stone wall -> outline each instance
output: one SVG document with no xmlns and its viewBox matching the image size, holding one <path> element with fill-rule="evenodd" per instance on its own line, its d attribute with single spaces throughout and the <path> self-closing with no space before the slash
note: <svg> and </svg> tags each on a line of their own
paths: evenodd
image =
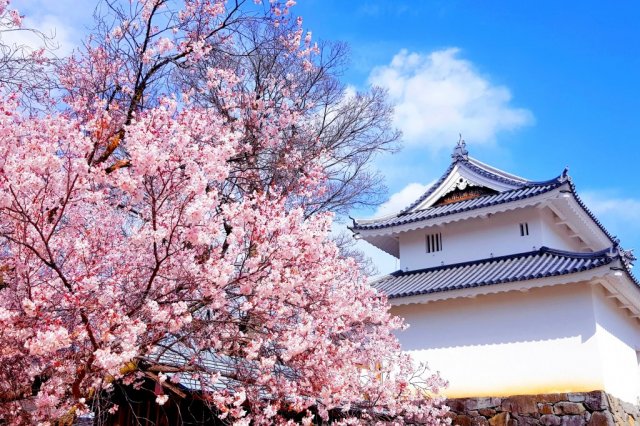
<svg viewBox="0 0 640 426">
<path fill-rule="evenodd" d="M 594 391 L 586 393 L 568 393 L 533 395 L 523 395 L 504 397 L 493 397 L 448 399 L 447 404 L 451 409 L 450 415 L 453 425 L 466 426 L 526 426 L 530 425 L 565 426 L 610 426 L 619 425 L 640 426 L 640 412 L 638 407 L 623 402 L 602 391 Z"/>
</svg>

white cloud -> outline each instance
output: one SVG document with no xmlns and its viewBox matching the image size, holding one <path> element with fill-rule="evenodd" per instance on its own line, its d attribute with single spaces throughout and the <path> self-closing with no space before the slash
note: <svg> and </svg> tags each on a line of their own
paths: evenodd
<svg viewBox="0 0 640 426">
<path fill-rule="evenodd" d="M 398 213 L 403 209 L 408 206 L 422 195 L 434 182 L 431 182 L 425 185 L 418 183 L 411 183 L 409 184 L 399 191 L 391 195 L 388 201 L 379 206 L 373 216 L 376 218 Z"/>
<path fill-rule="evenodd" d="M 581 198 L 587 206 L 612 234 L 617 235 L 621 240 L 623 247 L 630 243 L 637 243 L 640 236 L 640 199 L 628 197 L 620 197 L 605 191 L 588 191 L 579 193 Z"/>
<path fill-rule="evenodd" d="M 497 133 L 504 131 L 510 131 L 533 123 L 534 119 L 533 115 L 529 110 L 510 106 L 512 95 L 507 87 L 493 84 L 485 77 L 478 73 L 472 63 L 458 57 L 459 49 L 450 48 L 433 52 L 427 55 L 402 50 L 394 56 L 390 64 L 374 68 L 369 77 L 369 83 L 388 89 L 391 100 L 396 103 L 395 124 L 403 131 L 405 143 L 409 145 L 426 145 L 436 149 L 450 146 L 460 131 L 468 141 L 475 143 L 489 143 L 494 141 Z"/>
<path fill-rule="evenodd" d="M 629 222 L 636 227 L 640 227 L 640 199 L 616 196 L 606 191 L 586 191 L 579 194 L 581 198 L 593 213 L 597 216 L 603 215 L 614 217 L 619 221 Z"/>
<path fill-rule="evenodd" d="M 39 31 L 51 40 L 48 47 L 53 48 L 54 55 L 61 57 L 68 55 L 76 46 L 79 40 L 75 40 L 73 36 L 73 31 L 57 17 L 53 15 L 45 15 L 36 17 L 25 16 L 22 27 L 26 29 L 34 29 Z M 2 34 L 2 42 L 9 44 L 14 44 L 18 46 L 26 46 L 34 50 L 42 47 L 46 47 L 45 43 L 40 35 L 32 31 L 24 30 L 19 31 L 13 31 Z"/>
<path fill-rule="evenodd" d="M 357 90 L 355 86 L 349 84 L 345 86 L 344 95 L 344 101 L 349 100 L 355 98 L 357 94 Z"/>
<path fill-rule="evenodd" d="M 36 29 L 49 36 L 54 36 L 54 43 L 60 47 L 54 51 L 56 56 L 61 57 L 70 53 L 75 47 L 79 46 L 86 33 L 86 28 L 92 25 L 92 14 L 98 2 L 92 1 L 62 0 L 13 0 L 10 7 L 16 8 L 24 17 L 23 27 Z M 7 34 L 6 37 L 15 37 L 10 41 L 37 48 L 43 44 L 39 38 L 27 32 L 21 31 Z"/>
</svg>

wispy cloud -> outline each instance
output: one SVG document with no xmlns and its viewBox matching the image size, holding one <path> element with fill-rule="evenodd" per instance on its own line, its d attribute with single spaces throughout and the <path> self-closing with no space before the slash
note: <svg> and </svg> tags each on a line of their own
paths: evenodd
<svg viewBox="0 0 640 426">
<path fill-rule="evenodd" d="M 621 197 L 613 193 L 606 191 L 586 191 L 580 193 L 581 198 L 593 213 L 598 217 L 611 233 L 621 238 L 623 246 L 626 240 L 637 240 L 640 235 L 640 199 L 631 197 Z"/>
<path fill-rule="evenodd" d="M 43 15 L 45 16 L 34 17 L 26 16 L 23 21 L 23 28 L 26 30 L 8 32 L 2 35 L 2 41 L 10 45 L 25 46 L 33 50 L 46 47 L 53 48 L 55 55 L 59 57 L 68 55 L 77 45 L 79 41 L 74 39 L 72 33 L 74 32 L 56 16 L 52 15 Z M 47 44 L 38 33 L 26 29 L 37 30 L 50 40 Z"/>
<path fill-rule="evenodd" d="M 91 25 L 93 12 L 96 3 L 91 1 L 63 0 L 16 0 L 11 3 L 24 16 L 23 27 L 39 30 L 47 36 L 54 39 L 54 44 L 58 47 L 54 53 L 58 56 L 65 56 L 81 43 L 86 31 L 87 26 Z M 7 34 L 8 41 L 36 48 L 43 46 L 41 39 L 31 33 L 22 31 Z"/>
<path fill-rule="evenodd" d="M 427 183 L 429 184 L 410 183 L 399 191 L 391 195 L 388 201 L 379 206 L 373 216 L 376 217 L 380 217 L 398 213 L 400 211 L 409 205 L 421 196 L 434 182 Z"/>
<path fill-rule="evenodd" d="M 426 54 L 413 53 L 403 49 L 394 56 L 390 64 L 374 68 L 369 77 L 369 83 L 388 89 L 391 100 L 396 103 L 395 124 L 403 131 L 405 143 L 409 145 L 425 145 L 435 149 L 450 146 L 452 139 L 460 132 L 474 143 L 489 143 L 494 141 L 498 132 L 511 131 L 533 123 L 535 118 L 529 110 L 510 106 L 512 95 L 507 87 L 494 84 L 479 73 L 471 62 L 459 57 L 460 49 L 450 48 Z"/>
</svg>

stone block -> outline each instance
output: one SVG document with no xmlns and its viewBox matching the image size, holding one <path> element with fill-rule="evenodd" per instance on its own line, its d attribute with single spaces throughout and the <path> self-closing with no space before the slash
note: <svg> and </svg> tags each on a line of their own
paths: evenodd
<svg viewBox="0 0 640 426">
<path fill-rule="evenodd" d="M 559 402 L 565 401 L 569 401 L 568 395 L 565 393 L 555 393 L 553 394 L 545 394 L 537 395 L 537 398 L 538 402 L 545 403 L 549 403 L 553 404 Z"/>
<path fill-rule="evenodd" d="M 471 422 L 472 426 L 490 426 L 490 424 L 488 420 L 485 417 L 479 416 L 471 418 Z"/>
<path fill-rule="evenodd" d="M 591 417 L 588 423 L 588 426 L 616 426 L 612 415 L 609 412 L 605 411 L 603 412 L 596 412 L 592 413 Z"/>
<path fill-rule="evenodd" d="M 471 417 L 464 415 L 457 415 L 453 420 L 453 424 L 457 426 L 472 426 L 472 422 Z"/>
<path fill-rule="evenodd" d="M 600 411 L 605 410 L 609 408 L 609 403 L 606 394 L 602 391 L 593 391 L 586 394 L 584 404 L 589 410 L 596 411 Z"/>
<path fill-rule="evenodd" d="M 613 419 L 615 424 L 618 425 L 633 426 L 633 423 L 628 423 L 628 415 L 625 413 L 616 412 L 612 412 Z"/>
<path fill-rule="evenodd" d="M 478 400 L 475 398 L 469 398 L 464 401 L 464 407 L 465 411 L 477 410 L 478 406 Z"/>
<path fill-rule="evenodd" d="M 503 411 L 507 411 L 514 414 L 534 414 L 538 413 L 537 403 L 537 399 L 535 395 L 521 395 L 517 396 L 513 396 L 503 399 L 501 406 Z"/>
<path fill-rule="evenodd" d="M 450 399 L 446 401 L 446 405 L 450 407 L 450 410 L 459 413 L 461 413 L 465 411 L 465 400 L 463 399 Z"/>
<path fill-rule="evenodd" d="M 586 393 L 568 393 L 529 395 L 520 395 L 497 398 L 492 397 L 464 398 L 453 399 L 446 402 L 452 411 L 446 415 L 453 425 L 466 426 L 531 426 L 535 425 L 558 426 L 614 426 L 618 425 L 633 426 L 640 426 L 640 407 L 624 402 L 602 391 L 593 391 Z"/>
<path fill-rule="evenodd" d="M 500 399 L 498 398 L 484 397 L 486 398 L 478 398 L 477 401 L 477 409 L 495 408 L 496 407 L 500 405 Z"/>
<path fill-rule="evenodd" d="M 517 420 L 517 425 L 520 426 L 535 426 L 540 425 L 540 423 L 538 419 L 533 417 L 527 416 L 513 416 L 514 419 Z"/>
<path fill-rule="evenodd" d="M 554 405 L 554 413 L 560 415 L 580 415 L 585 412 L 585 408 L 582 403 L 568 402 L 560 402 Z"/>
<path fill-rule="evenodd" d="M 503 412 L 498 414 L 489 419 L 489 422 L 490 426 L 507 426 L 508 422 L 510 419 L 510 414 L 507 412 Z"/>
<path fill-rule="evenodd" d="M 540 417 L 540 422 L 542 425 L 549 426 L 557 426 L 561 425 L 561 418 L 555 415 L 551 414 L 546 414 Z"/>
<path fill-rule="evenodd" d="M 464 410 L 468 412 L 470 411 L 483 409 L 490 408 L 495 408 L 500 406 L 501 400 L 500 398 L 488 397 L 481 397 L 477 398 L 470 398 L 458 400 L 451 400 L 448 402 L 450 406 L 455 406 L 454 410 L 455 410 L 462 406 Z"/>
<path fill-rule="evenodd" d="M 484 408 L 478 410 L 478 413 L 483 416 L 489 418 L 496 414 L 496 410 L 492 408 Z"/>
<path fill-rule="evenodd" d="M 609 410 L 613 416 L 615 424 L 622 424 L 634 426 L 639 422 L 636 420 L 640 418 L 640 413 L 639 411 L 640 407 L 621 400 L 611 395 L 606 394 L 609 405 Z"/>
<path fill-rule="evenodd" d="M 583 393 L 568 393 L 567 396 L 569 402 L 584 402 L 586 398 L 586 395 Z"/>
<path fill-rule="evenodd" d="M 553 407 L 553 405 L 549 403 L 538 403 L 538 412 L 541 414 L 554 414 Z"/>
<path fill-rule="evenodd" d="M 561 426 L 585 426 L 586 422 L 583 416 L 577 415 L 569 415 L 565 416 L 561 416 Z"/>
</svg>

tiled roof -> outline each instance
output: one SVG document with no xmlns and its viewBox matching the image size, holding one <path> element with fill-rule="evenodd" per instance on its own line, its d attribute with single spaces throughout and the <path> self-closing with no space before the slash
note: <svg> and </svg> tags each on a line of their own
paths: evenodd
<svg viewBox="0 0 640 426">
<path fill-rule="evenodd" d="M 563 184 L 564 180 L 558 178 L 547 182 L 537 183 L 492 195 L 483 196 L 463 201 L 431 207 L 426 209 L 402 214 L 373 222 L 365 223 L 361 223 L 355 222 L 351 229 L 356 230 L 379 229 L 435 218 L 471 210 L 524 199 L 533 197 L 550 191 L 557 188 Z"/>
<path fill-rule="evenodd" d="M 578 253 L 562 251 L 543 247 L 535 251 L 456 264 L 436 267 L 408 272 L 397 271 L 372 283 L 375 288 L 383 292 L 390 298 L 396 298 L 504 283 L 564 275 L 585 271 L 609 264 L 618 257 L 609 249 L 593 253 Z"/>
<path fill-rule="evenodd" d="M 399 213 L 402 214 L 413 209 L 421 203 L 431 195 L 435 191 L 439 188 L 448 176 L 452 171 L 458 162 L 465 161 L 463 160 L 457 160 L 456 162 L 452 162 L 442 176 L 433 184 L 417 199 L 411 204 Z"/>
<path fill-rule="evenodd" d="M 532 181 L 512 175 L 500 170 L 491 167 L 473 158 L 470 157 L 464 161 L 464 165 L 468 168 L 481 175 L 496 181 L 502 182 L 507 184 L 524 186 L 525 185 L 535 184 L 537 182 Z"/>
<path fill-rule="evenodd" d="M 613 244 L 617 246 L 620 242 L 618 238 L 610 233 L 593 213 L 586 205 L 582 200 L 577 193 L 574 183 L 570 179 L 569 181 L 570 187 L 575 199 L 578 204 L 582 209 L 593 221 L 600 229 L 609 239 Z"/>
<path fill-rule="evenodd" d="M 437 182 L 432 185 L 416 200 L 397 215 L 376 220 L 354 220 L 353 230 L 379 229 L 443 216 L 475 209 L 519 200 L 535 196 L 559 187 L 563 183 L 570 180 L 567 175 L 567 169 L 560 176 L 547 181 L 532 181 L 513 175 L 492 167 L 466 155 L 464 143 L 454 150 L 453 161 Z M 476 174 L 497 182 L 508 185 L 514 188 L 492 195 L 479 197 L 468 200 L 430 207 L 417 211 L 413 210 L 418 206 L 438 189 L 450 175 L 456 166 L 465 168 Z M 463 155 L 456 155 L 457 150 L 461 148 L 464 150 Z"/>
<path fill-rule="evenodd" d="M 213 350 L 202 350 L 196 351 L 172 339 L 168 339 L 159 345 L 155 354 L 147 357 L 147 361 L 154 364 L 186 369 L 180 373 L 179 385 L 183 388 L 190 391 L 212 391 L 225 389 L 232 391 L 243 386 L 243 382 L 239 381 L 240 377 L 248 378 L 257 375 L 261 372 L 255 362 L 241 357 L 235 357 L 217 353 Z M 296 380 L 296 375 L 293 369 L 277 363 L 273 368 L 273 374 L 285 376 L 290 380 Z M 202 373 L 219 373 L 220 377 L 213 383 L 207 379 L 207 375 L 203 376 Z M 167 376 L 172 377 L 174 373 L 167 373 Z M 192 367 L 194 371 L 189 371 L 188 367 Z"/>
<path fill-rule="evenodd" d="M 202 351 L 196 352 L 178 343 L 172 343 L 163 348 L 159 347 L 160 356 L 150 356 L 148 360 L 153 363 L 173 367 L 183 368 L 190 365 L 195 366 L 197 371 L 193 372 L 185 371 L 180 373 L 180 386 L 191 391 L 202 391 L 203 381 L 196 377 L 203 372 L 214 373 L 220 373 L 220 378 L 214 383 L 208 383 L 204 390 L 211 391 L 225 389 L 233 389 L 238 388 L 242 384 L 232 378 L 235 374 L 240 362 L 243 366 L 247 361 L 235 359 L 231 357 L 217 354 L 212 351 Z M 168 373 L 169 378 L 174 374 Z"/>
<path fill-rule="evenodd" d="M 445 181 L 456 165 L 467 168 L 473 172 L 497 182 L 503 183 L 517 187 L 530 186 L 538 185 L 545 182 L 537 182 L 527 180 L 491 167 L 473 158 L 465 156 L 466 157 L 454 157 L 454 161 L 450 165 L 437 182 L 430 186 L 429 189 L 410 205 L 400 212 L 402 214 L 413 209 L 426 199 Z"/>
</svg>

